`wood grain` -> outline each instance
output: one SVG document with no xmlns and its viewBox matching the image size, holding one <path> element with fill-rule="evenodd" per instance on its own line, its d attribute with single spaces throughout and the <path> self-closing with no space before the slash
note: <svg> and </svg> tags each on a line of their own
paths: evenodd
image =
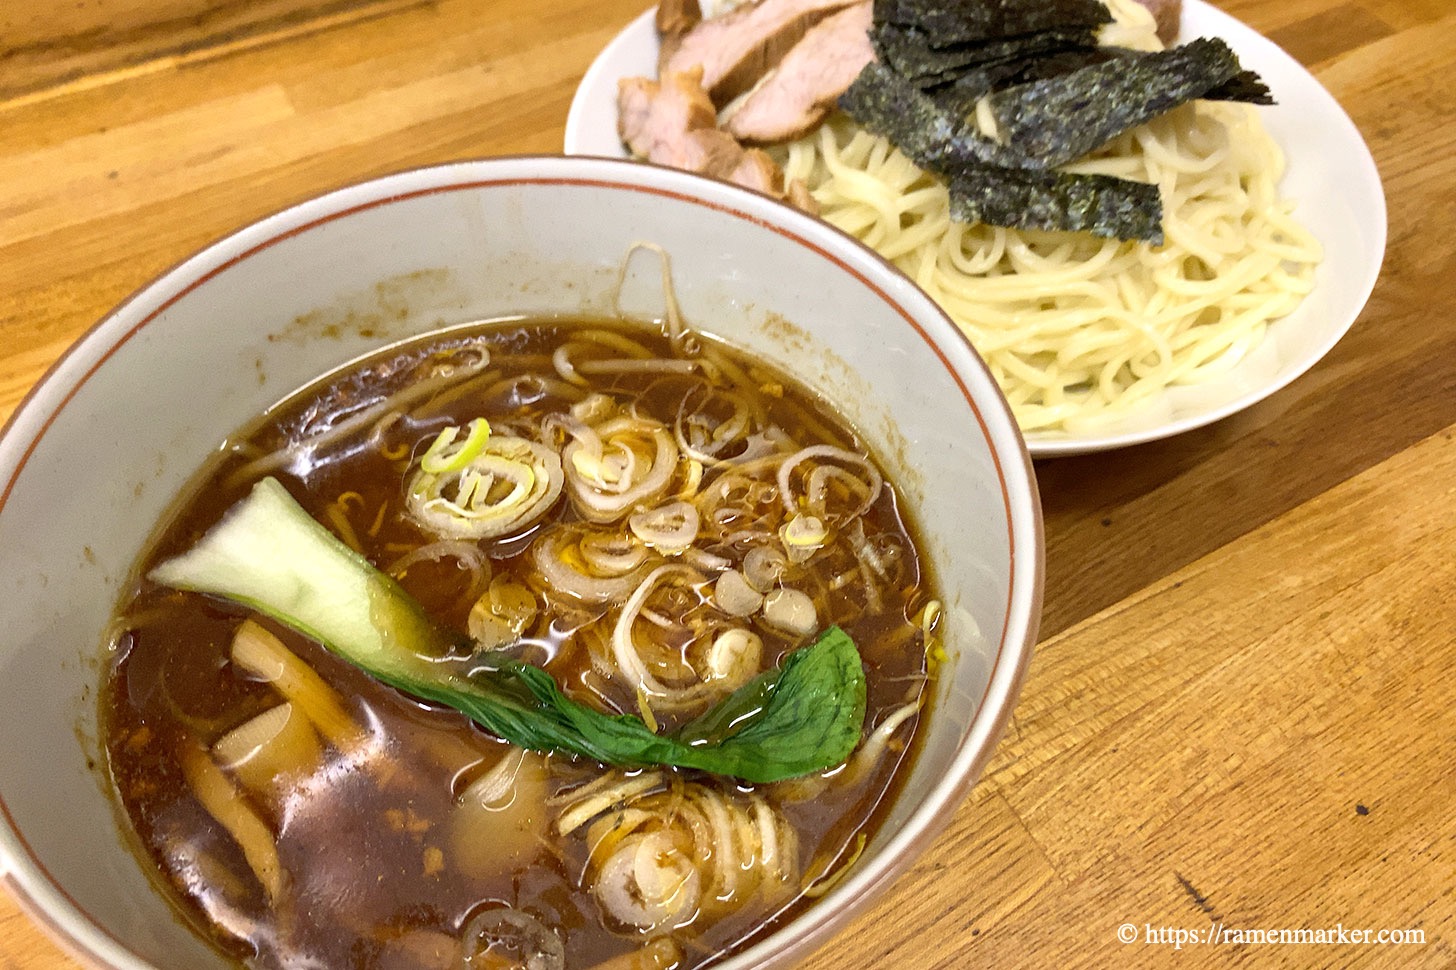
<svg viewBox="0 0 1456 970">
<path fill-rule="evenodd" d="M 106 83 L 110 74 L 132 70 L 156 70 L 174 63 L 292 36 L 308 34 L 431 0 L 83 0 L 71 3 L 13 3 L 0 10 L 0 97 L 15 97 L 68 84 Z"/>
<path fill-rule="evenodd" d="M 1038 463 L 1049 557 L 1044 634 L 1019 706 L 987 775 L 934 846 L 886 899 L 807 963 L 814 970 L 893 964 L 919 970 L 985 965 L 1045 967 L 1456 967 L 1456 788 L 1451 772 L 1456 681 L 1451 676 L 1456 531 L 1456 340 L 1448 282 L 1456 272 L 1456 93 L 1456 14 L 1447 0 L 1223 0 L 1219 6 L 1269 35 L 1312 69 L 1360 126 L 1381 167 L 1391 216 L 1387 262 L 1370 304 L 1347 338 L 1312 372 L 1260 405 L 1211 427 L 1136 449 Z M 490 154 L 557 151 L 570 95 L 595 53 L 642 8 L 643 0 L 255 0 L 80 0 L 79 4 L 8 4 L 0 13 L 0 420 L 70 342 L 136 288 L 190 253 L 261 216 L 338 185 L 411 166 Z M 1115 932 L 1124 921 L 1142 927 L 1362 927 L 1424 930 L 1426 943 L 1409 947 L 1119 944 Z M 37 970 L 75 966 L 0 897 L 0 970 Z"/>
<path fill-rule="evenodd" d="M 1449 555 L 1419 556 L 1414 549 L 1450 550 L 1456 542 L 1456 432 L 1447 429 L 1041 645 L 1010 731 L 977 792 L 957 815 L 952 829 L 879 907 L 805 965 L 812 970 L 877 965 L 887 957 L 909 967 L 1022 966 L 1097 968 L 1111 966 L 1450 967 L 1456 959 L 1456 811 L 1449 768 L 1424 752 L 1456 750 L 1450 631 L 1456 626 L 1456 564 Z M 1124 922 L 1191 929 L 1360 927 L 1422 929 L 1428 942 L 1412 947 L 1203 946 L 1190 950 L 1116 940 Z"/>
</svg>

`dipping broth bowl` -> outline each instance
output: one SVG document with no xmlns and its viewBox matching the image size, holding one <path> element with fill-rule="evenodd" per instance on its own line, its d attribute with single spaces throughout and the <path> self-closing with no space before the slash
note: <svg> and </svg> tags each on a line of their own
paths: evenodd
<svg viewBox="0 0 1456 970">
<path fill-rule="evenodd" d="M 807 912 L 716 967 L 725 970 L 782 967 L 801 959 L 880 896 L 947 824 L 991 754 L 1012 709 L 1035 640 L 1043 583 L 1042 525 L 1031 463 L 1010 411 L 983 363 L 939 308 L 898 271 L 852 238 L 790 207 L 735 187 L 651 165 L 591 158 L 519 157 L 418 169 L 338 190 L 255 223 L 190 258 L 136 294 L 81 338 L 29 394 L 0 437 L 0 880 L 31 915 L 82 961 L 117 970 L 205 970 L 230 964 L 175 916 L 124 841 L 97 737 L 97 693 L 105 668 L 106 628 L 141 549 L 179 493 L 225 437 L 294 390 L 344 363 L 405 338 L 457 324 L 510 315 L 578 314 L 662 317 L 664 302 L 660 260 L 632 246 L 651 242 L 670 254 L 672 283 L 688 324 L 775 363 L 824 396 L 865 439 L 908 509 L 944 604 L 942 634 L 950 659 L 939 675 L 916 761 L 884 824 L 847 876 Z"/>
</svg>

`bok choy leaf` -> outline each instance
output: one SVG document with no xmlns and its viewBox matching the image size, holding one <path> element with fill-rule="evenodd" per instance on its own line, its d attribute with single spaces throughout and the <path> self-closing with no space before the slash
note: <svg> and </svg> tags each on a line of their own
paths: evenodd
<svg viewBox="0 0 1456 970">
<path fill-rule="evenodd" d="M 460 710 L 494 735 L 528 749 L 569 753 L 625 768 L 658 765 L 699 769 L 755 783 L 766 783 L 827 769 L 842 763 L 859 743 L 865 714 L 866 688 L 862 661 L 850 636 L 831 626 L 815 642 L 788 655 L 778 668 L 766 671 L 672 735 L 657 735 L 635 716 L 608 715 L 567 698 L 547 671 L 501 653 L 476 654 L 467 660 L 453 650 L 457 638 L 432 622 L 417 602 L 392 580 L 318 524 L 275 479 L 263 479 L 188 551 L 157 566 L 149 576 L 162 585 L 219 596 L 256 609 L 307 636 L 382 681 L 409 694 Z"/>
</svg>

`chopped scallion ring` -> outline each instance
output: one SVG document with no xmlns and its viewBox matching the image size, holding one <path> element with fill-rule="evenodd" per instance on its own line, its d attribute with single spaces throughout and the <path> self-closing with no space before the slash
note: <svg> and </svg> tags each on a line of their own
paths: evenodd
<svg viewBox="0 0 1456 970">
<path fill-rule="evenodd" d="M 564 479 L 560 458 L 554 450 L 536 442 L 511 436 L 491 436 L 484 418 L 471 422 L 471 432 L 462 447 L 430 465 L 446 470 L 432 473 L 424 458 L 408 486 L 408 504 L 413 517 L 423 527 L 442 538 L 463 539 L 493 538 L 522 530 L 536 521 L 552 507 L 560 495 Z M 448 450 L 452 441 L 446 439 L 440 451 Z"/>
<path fill-rule="evenodd" d="M 462 470 L 484 451 L 491 432 L 490 426 L 486 418 L 480 417 L 469 422 L 466 440 L 451 452 L 450 447 L 458 436 L 461 429 L 454 425 L 442 430 L 421 459 L 420 466 L 424 472 L 435 475 L 443 475 Z"/>
</svg>

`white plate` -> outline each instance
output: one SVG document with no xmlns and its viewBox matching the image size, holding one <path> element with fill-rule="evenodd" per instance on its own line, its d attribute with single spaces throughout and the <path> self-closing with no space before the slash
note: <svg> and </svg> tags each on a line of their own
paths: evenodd
<svg viewBox="0 0 1456 970">
<path fill-rule="evenodd" d="M 1245 66 L 1261 74 L 1281 103 L 1260 111 L 1267 127 L 1288 154 L 1288 169 L 1280 188 L 1297 203 L 1296 215 L 1324 246 L 1325 258 L 1317 269 L 1314 289 L 1295 312 L 1273 324 L 1262 347 L 1220 379 L 1172 389 L 1119 427 L 1096 434 L 1028 433 L 1028 448 L 1036 458 L 1080 454 L 1148 442 L 1200 427 L 1248 407 L 1291 383 L 1323 357 L 1353 325 L 1371 293 L 1383 259 L 1387 229 L 1385 199 L 1376 165 L 1361 135 L 1339 104 L 1308 71 L 1279 47 L 1235 19 L 1199 0 L 1186 0 L 1182 39 L 1215 35 L 1227 41 Z M 575 94 L 567 120 L 564 149 L 569 154 L 627 157 L 616 131 L 616 90 L 619 77 L 656 74 L 658 42 L 651 9 L 634 20 L 595 59 Z"/>
</svg>

